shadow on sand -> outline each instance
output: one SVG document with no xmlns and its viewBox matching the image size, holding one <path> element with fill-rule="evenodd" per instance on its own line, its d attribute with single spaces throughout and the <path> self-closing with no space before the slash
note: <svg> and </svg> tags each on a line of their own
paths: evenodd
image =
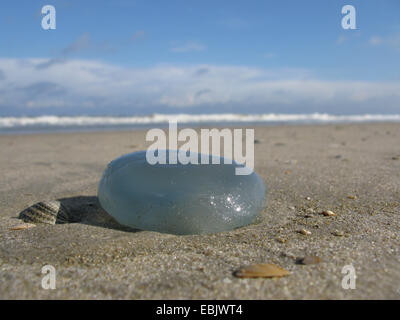
<svg viewBox="0 0 400 320">
<path fill-rule="evenodd" d="M 124 226 L 120 224 L 101 207 L 97 196 L 79 196 L 75 197 L 63 198 L 57 199 L 68 213 L 68 221 L 66 222 L 58 217 L 55 224 L 70 223 L 79 223 L 83 224 L 128 232 L 139 232 L 140 230 Z M 19 214 L 21 215 L 26 209 Z"/>
</svg>

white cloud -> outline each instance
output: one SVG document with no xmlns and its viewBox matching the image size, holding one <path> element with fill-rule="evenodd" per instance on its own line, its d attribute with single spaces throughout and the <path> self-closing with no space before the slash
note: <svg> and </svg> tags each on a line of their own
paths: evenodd
<svg viewBox="0 0 400 320">
<path fill-rule="evenodd" d="M 145 32 L 143 30 L 139 30 L 135 32 L 130 38 L 131 41 L 135 41 L 136 40 L 144 37 L 145 36 Z"/>
<path fill-rule="evenodd" d="M 372 36 L 369 40 L 369 44 L 374 45 L 372 46 L 384 45 L 389 46 L 396 49 L 400 49 L 400 33 L 398 34 L 396 34 L 384 37 L 380 36 Z"/>
<path fill-rule="evenodd" d="M 205 46 L 199 43 L 195 42 L 188 42 L 180 46 L 178 46 L 171 48 L 171 51 L 174 52 L 188 52 L 199 51 L 203 51 L 207 48 Z"/>
<path fill-rule="evenodd" d="M 87 33 L 83 33 L 78 39 L 62 50 L 61 54 L 65 55 L 89 49 L 92 45 L 92 41 L 89 34 Z"/>
<path fill-rule="evenodd" d="M 352 113 L 361 113 L 363 108 L 375 108 L 376 112 L 381 113 L 390 108 L 400 107 L 400 82 L 332 81 L 316 79 L 310 71 L 301 69 L 264 69 L 242 66 L 190 65 L 191 66 L 161 65 L 148 68 L 127 68 L 92 60 L 69 60 L 40 69 L 36 67 L 49 59 L 0 59 L 0 68 L 2 75 L 0 82 L 0 110 L 7 107 L 14 107 L 28 110 L 44 108 L 57 108 L 66 112 L 73 107 L 79 107 L 82 113 L 113 106 L 132 112 L 138 108 L 145 108 L 151 114 L 153 108 L 164 108 L 166 112 L 171 108 L 201 108 L 205 106 L 212 107 L 215 112 L 221 111 L 223 107 L 228 106 L 238 112 L 256 109 L 266 111 L 273 107 L 282 110 L 289 108 L 294 112 L 302 111 L 308 108 L 321 112 L 327 112 L 326 107 L 336 108 L 337 112 L 349 111 L 349 107 L 360 108 Z"/>
</svg>

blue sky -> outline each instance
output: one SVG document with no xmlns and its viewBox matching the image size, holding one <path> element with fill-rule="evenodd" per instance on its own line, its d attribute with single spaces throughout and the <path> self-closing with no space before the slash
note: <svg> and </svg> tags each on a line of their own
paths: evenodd
<svg viewBox="0 0 400 320">
<path fill-rule="evenodd" d="M 25 0 L 2 0 L 0 6 L 0 115 L 73 114 L 132 114 L 180 112 L 184 113 L 221 112 L 262 113 L 276 112 L 287 113 L 318 112 L 341 113 L 400 113 L 400 2 L 395 0 L 334 1 L 330 0 L 274 1 L 134 1 L 122 0 L 106 1 L 92 0 L 78 1 L 56 0 L 39 1 Z M 56 30 L 43 30 L 41 7 L 51 3 L 56 9 Z M 345 30 L 341 27 L 342 7 L 349 4 L 356 8 L 356 30 Z"/>
</svg>

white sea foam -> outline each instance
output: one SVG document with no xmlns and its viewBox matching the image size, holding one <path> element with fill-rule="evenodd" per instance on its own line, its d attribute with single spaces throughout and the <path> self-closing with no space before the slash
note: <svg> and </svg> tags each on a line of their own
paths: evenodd
<svg viewBox="0 0 400 320">
<path fill-rule="evenodd" d="M 155 114 L 147 116 L 126 116 L 122 117 L 104 116 L 49 116 L 27 117 L 0 117 L 0 128 L 49 127 L 65 127 L 76 126 L 80 127 L 93 126 L 109 126 L 158 124 L 167 123 L 171 120 L 175 120 L 179 123 L 212 123 L 219 122 L 242 123 L 272 123 L 277 122 L 294 123 L 298 122 L 321 123 L 350 122 L 400 122 L 400 114 L 385 115 L 381 114 L 347 115 L 335 115 L 318 113 L 308 114 L 278 114 L 270 113 L 268 114 Z"/>
</svg>

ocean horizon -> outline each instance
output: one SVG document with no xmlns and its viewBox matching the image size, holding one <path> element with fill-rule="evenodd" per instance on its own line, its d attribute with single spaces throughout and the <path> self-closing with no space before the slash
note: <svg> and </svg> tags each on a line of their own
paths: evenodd
<svg viewBox="0 0 400 320">
<path fill-rule="evenodd" d="M 242 114 L 230 113 L 208 114 L 157 114 L 138 116 L 91 116 L 87 115 L 67 116 L 46 115 L 36 116 L 28 116 L 0 117 L 0 134 L 25 133 L 50 132 L 69 131 L 69 132 L 121 130 L 128 129 L 140 129 L 153 127 L 157 125 L 164 127 L 171 121 L 176 120 L 178 124 L 197 127 L 201 125 L 208 126 L 241 125 L 274 125 L 297 124 L 314 124 L 347 123 L 386 122 L 400 122 L 400 114 L 368 114 L 336 115 L 325 113 L 295 114 L 280 114 L 276 113 L 256 114 Z"/>
</svg>

